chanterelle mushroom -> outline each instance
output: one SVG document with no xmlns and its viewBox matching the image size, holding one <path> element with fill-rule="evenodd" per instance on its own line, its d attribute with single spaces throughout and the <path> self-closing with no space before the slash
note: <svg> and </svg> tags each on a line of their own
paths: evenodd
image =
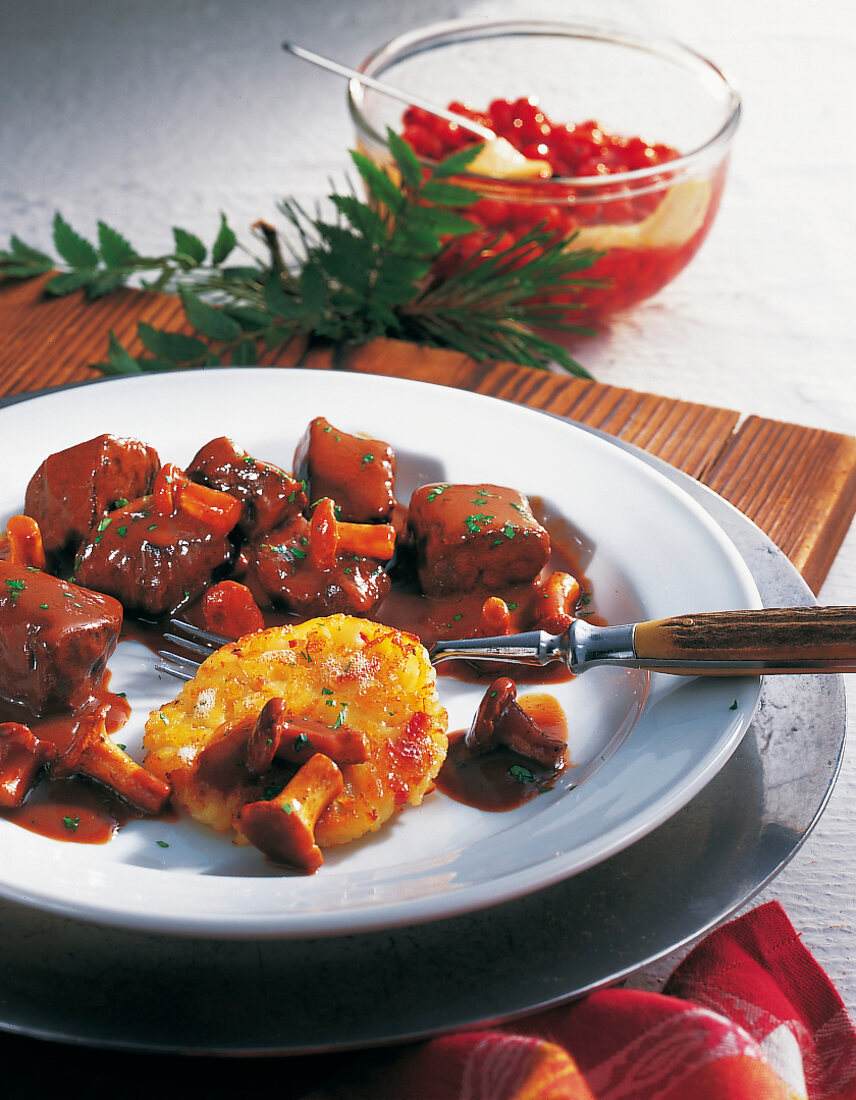
<svg viewBox="0 0 856 1100">
<path fill-rule="evenodd" d="M 315 841 L 314 830 L 318 817 L 333 799 L 342 792 L 344 783 L 341 771 L 331 759 L 317 752 L 296 774 L 280 793 L 271 800 L 248 803 L 237 814 L 234 821 L 235 829 L 272 860 L 306 873 L 313 873 L 323 864 L 323 854 Z"/>
<path fill-rule="evenodd" d="M 286 700 L 278 697 L 269 700 L 262 709 L 247 740 L 244 754 L 246 765 L 251 774 L 262 775 L 270 768 L 275 756 L 299 764 L 307 762 L 314 753 L 321 753 L 335 761 L 338 765 L 357 764 L 366 761 L 368 754 L 365 736 L 361 733 L 343 724 L 334 729 L 310 718 L 298 718 L 290 714 Z"/>
<path fill-rule="evenodd" d="M 516 685 L 509 677 L 500 677 L 493 682 L 485 693 L 473 722 L 465 737 L 465 743 L 468 750 L 475 754 L 489 752 L 500 744 L 547 767 L 558 767 L 561 763 L 566 747 L 564 740 L 550 735 L 517 703 Z"/>
<path fill-rule="evenodd" d="M 69 747 L 61 756 L 51 771 L 54 776 L 84 774 L 102 783 L 136 808 L 150 814 L 159 814 L 164 808 L 172 791 L 170 785 L 138 764 L 106 734 L 104 715 L 97 715 L 81 723 Z"/>
<path fill-rule="evenodd" d="M 36 781 L 41 770 L 56 759 L 56 750 L 52 744 L 36 737 L 27 726 L 16 722 L 0 723 L 0 807 L 9 808 L 21 805 Z"/>
</svg>

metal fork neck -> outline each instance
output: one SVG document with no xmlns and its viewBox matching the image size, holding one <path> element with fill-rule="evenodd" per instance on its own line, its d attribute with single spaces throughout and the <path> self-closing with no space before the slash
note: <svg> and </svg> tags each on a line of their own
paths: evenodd
<svg viewBox="0 0 856 1100">
<path fill-rule="evenodd" d="M 464 659 L 472 661 L 504 661 L 535 666 L 543 666 L 558 660 L 565 662 L 574 673 L 601 663 L 635 659 L 632 625 L 612 626 L 598 626 L 576 619 L 569 630 L 557 635 L 542 631 L 532 631 L 506 636 L 438 641 L 430 649 L 431 662 L 437 663 L 452 659 Z"/>
<path fill-rule="evenodd" d="M 511 661 L 517 664 L 544 665 L 558 659 L 565 659 L 567 652 L 567 635 L 553 635 L 543 631 L 529 631 L 521 634 L 467 639 L 439 640 L 430 648 L 429 653 L 433 663 L 454 659 L 464 659 L 474 661 Z"/>
<path fill-rule="evenodd" d="M 577 619 L 567 633 L 568 639 L 568 664 L 572 671 L 581 672 L 588 668 L 605 663 L 615 664 L 625 662 L 636 662 L 636 656 L 633 642 L 634 632 L 634 624 L 607 626 L 601 626 Z"/>
</svg>

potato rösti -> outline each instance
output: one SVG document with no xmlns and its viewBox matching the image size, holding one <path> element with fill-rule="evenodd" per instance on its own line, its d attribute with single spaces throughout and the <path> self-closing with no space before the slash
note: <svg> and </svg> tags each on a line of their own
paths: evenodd
<svg viewBox="0 0 856 1100">
<path fill-rule="evenodd" d="M 316 748 L 335 760 L 337 740 L 346 746 L 356 733 L 365 745 L 365 760 L 355 763 L 340 762 L 344 785 L 319 817 L 315 835 L 320 848 L 344 844 L 378 828 L 405 805 L 420 805 L 447 754 L 446 714 L 436 691 L 435 672 L 424 648 L 414 636 L 362 619 L 337 614 L 290 627 L 270 628 L 227 644 L 207 659 L 176 699 L 153 712 L 145 725 L 146 767 L 172 784 L 175 797 L 194 818 L 220 831 L 229 831 L 243 805 L 261 800 L 268 786 L 280 787 L 300 765 L 300 750 L 304 744 L 307 763 Z M 265 704 L 282 699 L 282 712 L 290 722 L 287 735 L 290 759 L 274 759 L 263 772 L 252 766 L 248 745 Z M 314 745 L 317 730 L 326 740 Z"/>
</svg>

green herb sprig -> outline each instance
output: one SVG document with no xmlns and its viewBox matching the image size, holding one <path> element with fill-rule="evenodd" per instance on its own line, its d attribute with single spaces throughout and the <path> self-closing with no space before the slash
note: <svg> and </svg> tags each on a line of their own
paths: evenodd
<svg viewBox="0 0 856 1100">
<path fill-rule="evenodd" d="M 381 336 L 461 351 L 477 359 L 498 358 L 542 368 L 555 363 L 580 377 L 589 375 L 564 349 L 540 334 L 545 329 L 591 334 L 561 319 L 570 307 L 549 301 L 550 295 L 597 283 L 579 275 L 601 255 L 590 250 L 575 250 L 536 228 L 509 248 L 456 265 L 448 276 L 438 277 L 444 255 L 458 237 L 474 230 L 464 211 L 479 198 L 475 191 L 450 181 L 464 172 L 480 146 L 458 151 L 426 172 L 408 145 L 392 131 L 387 135 L 393 163 L 389 172 L 358 151 L 350 154 L 368 195 L 364 201 L 354 190 L 329 195 L 336 219 L 310 214 L 292 198 L 278 205 L 287 225 L 284 233 L 263 221 L 253 225 L 255 241 L 263 246 L 261 257 L 242 247 L 224 215 L 210 251 L 197 235 L 174 227 L 172 251 L 159 256 L 142 256 L 121 233 L 99 220 L 96 245 L 82 236 L 57 212 L 53 225 L 53 243 L 62 262 L 12 236 L 9 249 L 0 251 L 0 276 L 24 280 L 55 272 L 43 285 L 46 296 L 63 296 L 78 290 L 94 300 L 134 281 L 145 289 L 179 294 L 191 334 L 166 330 L 140 321 L 136 331 L 145 353 L 134 357 L 111 331 L 105 360 L 92 366 L 111 375 L 167 370 L 179 367 L 256 364 L 262 349 L 274 354 L 299 336 L 312 342 L 357 345 Z M 244 252 L 245 263 L 229 262 L 238 247 Z"/>
</svg>

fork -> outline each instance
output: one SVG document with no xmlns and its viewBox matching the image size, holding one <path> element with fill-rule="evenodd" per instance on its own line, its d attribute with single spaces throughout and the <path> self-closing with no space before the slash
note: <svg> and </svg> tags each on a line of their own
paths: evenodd
<svg viewBox="0 0 856 1100">
<path fill-rule="evenodd" d="M 170 642 L 188 651 L 190 656 L 164 649 L 158 650 L 158 656 L 163 660 L 155 665 L 156 670 L 181 680 L 187 681 L 193 679 L 200 664 L 216 650 L 234 639 L 209 631 L 180 619 L 170 618 L 169 623 L 172 629 L 181 633 L 165 632 L 163 636 L 164 641 Z"/>
<path fill-rule="evenodd" d="M 615 665 L 683 675 L 745 675 L 856 672 L 856 607 L 797 607 L 698 613 L 617 626 L 599 626 L 577 618 L 559 635 L 538 630 L 498 637 L 440 640 L 427 651 L 433 664 L 455 659 L 541 666 L 560 660 L 575 674 L 600 665 Z M 162 649 L 157 653 L 164 661 L 155 668 L 178 679 L 192 679 L 200 662 L 230 639 L 174 618 L 169 623 L 179 633 L 165 633 L 164 638 L 189 652 L 190 657 Z"/>
</svg>

